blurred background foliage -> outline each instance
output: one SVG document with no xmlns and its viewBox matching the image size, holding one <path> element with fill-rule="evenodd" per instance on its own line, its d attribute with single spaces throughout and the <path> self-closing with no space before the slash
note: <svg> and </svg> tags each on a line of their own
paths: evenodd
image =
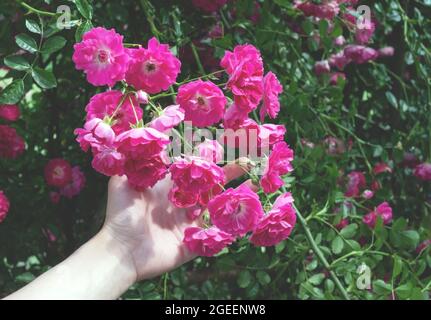
<svg viewBox="0 0 431 320">
<path fill-rule="evenodd" d="M 66 257 L 94 234 L 102 224 L 106 193 L 107 179 L 92 170 L 89 157 L 81 151 L 74 140 L 73 129 L 82 126 L 85 106 L 91 96 L 103 89 L 89 86 L 81 72 L 76 71 L 71 58 L 74 44 L 91 25 L 113 28 L 125 36 L 125 42 L 145 44 L 152 35 L 169 44 L 182 61 L 182 72 L 178 81 L 218 70 L 217 59 L 237 44 L 251 43 L 260 49 L 267 69 L 275 72 L 285 88 L 281 98 L 282 112 L 277 121 L 286 125 L 288 142 L 296 151 L 294 178 L 286 180 L 286 187 L 293 192 L 296 205 L 305 217 L 313 238 L 352 299 L 428 299 L 431 288 L 431 258 L 428 250 L 419 255 L 415 250 L 420 241 L 430 238 L 431 189 L 429 183 L 420 182 L 404 164 L 406 151 L 412 153 L 420 161 L 431 161 L 431 2 L 427 0 L 388 0 L 359 2 L 369 5 L 377 22 L 376 32 L 370 46 L 377 48 L 393 46 L 396 55 L 361 65 L 351 64 L 345 69 L 346 78 L 331 86 L 329 77 L 314 75 L 314 64 L 335 52 L 333 40 L 342 33 L 348 39 L 353 37 L 338 17 L 330 29 L 325 21 L 316 22 L 303 16 L 289 0 L 232 0 L 216 14 L 208 14 L 194 7 L 190 1 L 108 0 L 29 0 L 24 4 L 20 1 L 4 0 L 0 3 L 0 58 L 18 52 L 16 36 L 23 33 L 39 41 L 38 28 L 43 28 L 42 43 L 51 41 L 52 50 L 24 55 L 35 71 L 0 70 L 0 87 L 6 87 L 12 80 L 23 79 L 25 95 L 20 102 L 22 117 L 14 126 L 27 142 L 26 153 L 14 161 L 0 159 L 0 188 L 6 192 L 12 204 L 8 218 L 0 226 L 0 297 L 14 291 Z M 197 298 L 256 299 L 337 299 L 343 297 L 326 268 L 315 254 L 302 227 L 298 224 L 290 239 L 273 248 L 256 248 L 240 241 L 214 258 L 199 258 L 160 278 L 136 284 L 124 295 L 124 299 L 193 299 Z M 75 165 L 80 165 L 88 178 L 84 192 L 72 200 L 63 200 L 56 206 L 49 201 L 49 189 L 43 180 L 43 167 L 53 157 L 63 157 Z M 345 198 L 345 176 L 353 170 L 365 172 L 368 186 L 375 180 L 381 185 L 374 198 L 367 202 Z M 362 216 L 382 201 L 389 201 L 394 211 L 394 222 L 389 228 L 378 224 L 373 232 L 361 223 Z M 57 30 L 55 10 L 60 5 L 69 5 L 71 12 L 71 29 Z M 372 289 L 364 290 L 357 289 L 358 267 L 365 262 L 372 270 Z M 392 166 L 393 172 L 375 176 L 371 168 L 381 161 Z M 328 137 L 337 137 L 339 152 L 328 152 Z M 333 226 L 347 216 L 352 223 L 340 231 Z M 212 38 L 207 35 L 216 25 L 219 34 Z M 46 237 L 46 228 L 55 235 L 55 242 Z"/>
</svg>

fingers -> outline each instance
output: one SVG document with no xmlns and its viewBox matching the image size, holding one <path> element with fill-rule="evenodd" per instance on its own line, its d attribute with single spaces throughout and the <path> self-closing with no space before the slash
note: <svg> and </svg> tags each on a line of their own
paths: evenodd
<svg viewBox="0 0 431 320">
<path fill-rule="evenodd" d="M 255 185 L 252 181 L 251 179 L 250 179 L 246 181 L 241 185 L 245 185 L 249 187 L 252 191 L 257 192 L 258 192 L 259 188 L 259 186 Z"/>
<path fill-rule="evenodd" d="M 227 183 L 240 177 L 247 173 L 251 169 L 250 160 L 246 158 L 239 158 L 234 162 L 226 164 L 223 168 L 225 175 L 226 179 L 226 183 Z"/>
</svg>

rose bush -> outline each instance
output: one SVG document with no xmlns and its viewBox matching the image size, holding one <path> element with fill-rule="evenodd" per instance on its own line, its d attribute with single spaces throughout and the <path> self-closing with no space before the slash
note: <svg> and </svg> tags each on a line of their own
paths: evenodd
<svg viewBox="0 0 431 320">
<path fill-rule="evenodd" d="M 203 256 L 163 277 L 133 286 L 123 298 L 158 299 L 163 298 L 428 299 L 431 291 L 430 220 L 431 199 L 430 90 L 431 55 L 430 6 L 427 1 L 384 0 L 377 3 L 369 1 L 265 1 L 243 0 L 217 1 L 102 1 L 76 0 L 69 2 L 71 19 L 56 12 L 61 0 L 0 3 L 2 26 L 0 85 L 0 242 L 9 244 L 0 248 L 0 296 L 7 295 L 68 255 L 100 227 L 104 213 L 107 176 L 125 174 L 133 187 L 143 191 L 170 173 L 175 184 L 168 197 L 176 206 L 188 208 L 192 220 L 203 214 L 212 226 L 186 229 L 184 240 L 189 249 Z M 238 139 L 201 140 L 192 156 L 169 162 L 164 151 L 173 143 L 168 136 L 181 130 L 185 121 L 192 120 L 194 128 L 223 127 L 247 138 L 246 151 L 271 149 L 260 176 L 251 177 L 260 190 L 257 194 L 238 180 L 222 189 L 224 178 L 219 165 L 226 147 L 240 147 Z M 369 5 L 372 19 L 361 21 L 358 5 Z M 370 285 L 363 281 L 364 267 L 371 271 Z M 255 142 L 252 138 L 254 130 L 259 133 Z"/>
</svg>

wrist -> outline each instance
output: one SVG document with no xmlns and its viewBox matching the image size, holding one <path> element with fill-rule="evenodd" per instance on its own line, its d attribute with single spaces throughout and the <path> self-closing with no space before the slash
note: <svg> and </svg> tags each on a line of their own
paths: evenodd
<svg viewBox="0 0 431 320">
<path fill-rule="evenodd" d="M 104 253 L 106 260 L 110 263 L 113 273 L 114 280 L 118 281 L 118 285 L 125 291 L 137 281 L 137 273 L 134 260 L 129 248 L 113 235 L 109 228 L 103 227 L 95 237 L 91 241 L 97 242 L 97 247 Z"/>
</svg>

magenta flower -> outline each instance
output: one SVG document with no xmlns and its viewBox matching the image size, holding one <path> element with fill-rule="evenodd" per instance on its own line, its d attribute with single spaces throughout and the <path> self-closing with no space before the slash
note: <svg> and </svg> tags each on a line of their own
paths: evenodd
<svg viewBox="0 0 431 320">
<path fill-rule="evenodd" d="M 260 147 L 263 148 L 267 147 L 271 147 L 278 142 L 280 142 L 284 140 L 285 132 L 286 134 L 286 129 L 284 125 L 268 124 L 264 124 L 259 127 L 259 133 Z"/>
<path fill-rule="evenodd" d="M 388 173 L 392 173 L 393 170 L 392 169 L 387 163 L 383 162 L 376 164 L 373 169 L 373 173 L 376 175 L 387 172 Z"/>
<path fill-rule="evenodd" d="M 8 121 L 13 122 L 18 120 L 21 114 L 20 111 L 19 107 L 16 105 L 0 105 L 0 118 L 1 118 Z"/>
<path fill-rule="evenodd" d="M 230 188 L 210 200 L 208 204 L 208 209 L 212 222 L 221 230 L 236 236 L 243 236 L 248 232 L 254 230 L 258 222 L 263 215 L 263 209 L 259 199 L 258 195 L 247 186 L 243 184 L 235 189 Z"/>
<path fill-rule="evenodd" d="M 431 163 L 424 163 L 417 165 L 414 172 L 414 175 L 418 178 L 424 181 L 431 181 Z"/>
<path fill-rule="evenodd" d="M 2 190 L 0 190 L 0 223 L 4 221 L 8 213 L 10 207 L 10 203 L 8 199 Z"/>
<path fill-rule="evenodd" d="M 235 239 L 233 236 L 213 226 L 213 227 L 207 229 L 203 229 L 198 227 L 190 227 L 185 230 L 183 242 L 189 251 L 200 256 L 206 256 L 208 257 L 213 256 L 218 253 L 233 242 Z"/>
<path fill-rule="evenodd" d="M 193 126 L 202 127 L 210 126 L 220 121 L 223 117 L 224 111 L 227 101 L 221 89 L 210 81 L 197 80 L 180 86 L 177 97 L 177 103 L 185 110 L 185 120 L 192 122 Z"/>
<path fill-rule="evenodd" d="M 353 172 L 349 173 L 347 177 L 348 181 L 347 182 L 347 189 L 345 193 L 346 198 L 347 197 L 358 197 L 360 194 L 360 190 L 366 187 L 366 180 L 364 175 L 362 172 L 354 171 Z"/>
<path fill-rule="evenodd" d="M 296 212 L 292 205 L 293 199 L 290 193 L 286 193 L 279 196 L 276 200 L 272 208 L 259 222 L 255 228 L 250 238 L 250 242 L 257 246 L 273 246 L 288 238 L 292 231 L 296 223 Z"/>
<path fill-rule="evenodd" d="M 51 159 L 46 165 L 44 171 L 46 183 L 50 186 L 59 187 L 63 187 L 67 185 L 72 179 L 72 170 L 71 166 L 68 161 L 58 158 L 56 159 Z"/>
<path fill-rule="evenodd" d="M 180 73 L 181 63 L 171 52 L 168 45 L 159 43 L 156 38 L 152 37 L 148 43 L 148 48 L 129 49 L 128 51 L 131 60 L 126 75 L 126 81 L 138 90 L 143 90 L 148 93 L 155 94 L 168 89 L 175 82 L 178 75 Z"/>
<path fill-rule="evenodd" d="M 107 85 L 111 87 L 115 85 L 116 82 L 124 79 L 128 64 L 129 58 L 123 45 L 123 37 L 114 31 L 114 29 L 108 30 L 101 27 L 96 27 L 85 33 L 81 42 L 74 45 L 74 52 L 72 58 L 75 64 L 76 69 L 82 70 L 86 73 L 88 82 L 96 86 L 100 86 Z"/>
<path fill-rule="evenodd" d="M 392 220 L 393 215 L 392 210 L 392 209 L 387 202 L 384 202 L 378 206 L 375 210 L 369 213 L 363 217 L 363 222 L 371 228 L 374 228 L 377 221 L 377 217 L 381 217 L 384 225 L 389 224 Z"/>
<path fill-rule="evenodd" d="M 272 151 L 270 155 L 262 177 L 260 182 L 263 189 L 265 193 L 272 193 L 278 190 L 284 183 L 281 177 L 286 174 L 293 171 L 292 162 L 294 158 L 294 153 L 284 141 L 275 144 Z"/>
<path fill-rule="evenodd" d="M 140 108 L 134 95 L 129 95 L 125 98 L 120 91 L 113 90 L 94 95 L 86 107 L 87 117 L 86 116 L 86 122 L 95 118 L 104 119 L 112 119 L 112 128 L 116 134 L 119 134 L 130 129 L 131 125 L 142 119 L 143 112 L 141 108 Z"/>
<path fill-rule="evenodd" d="M 123 154 L 129 159 L 138 159 L 136 160 L 146 159 L 157 156 L 164 150 L 166 145 L 170 143 L 169 137 L 166 135 L 152 128 L 134 128 L 121 134 L 117 137 L 116 142 L 118 145 L 118 151 Z"/>
<path fill-rule="evenodd" d="M 264 90 L 263 95 L 263 102 L 262 106 L 260 110 L 260 119 L 263 123 L 266 113 L 270 118 L 275 119 L 280 111 L 280 104 L 278 96 L 282 93 L 283 89 L 275 74 L 269 71 L 263 79 L 263 86 Z"/>
<path fill-rule="evenodd" d="M 184 110 L 178 105 L 172 105 L 164 108 L 161 115 L 160 115 L 149 123 L 148 126 L 157 130 L 164 133 L 168 132 L 173 128 L 180 124 L 184 119 L 185 115 Z"/>
<path fill-rule="evenodd" d="M 315 70 L 316 75 L 320 75 L 322 74 L 329 73 L 331 70 L 328 60 L 322 60 L 324 61 L 319 61 L 315 63 L 314 68 L 314 72 Z"/>
<path fill-rule="evenodd" d="M 349 59 L 355 63 L 360 64 L 366 63 L 370 61 L 372 61 L 378 58 L 379 54 L 375 49 L 359 45 L 349 45 L 345 47 L 344 52 L 345 57 Z"/>
<path fill-rule="evenodd" d="M 129 157 L 127 159 L 124 167 L 124 171 L 128 179 L 129 184 L 134 188 L 139 191 L 144 191 L 145 189 L 153 187 L 157 182 L 161 180 L 166 176 L 167 172 L 167 162 L 163 154 L 159 153 L 158 155 L 155 155 L 148 158 L 135 158 L 133 159 Z"/>
<path fill-rule="evenodd" d="M 76 166 L 72 168 L 72 178 L 71 182 L 63 187 L 59 190 L 61 195 L 69 199 L 70 199 L 78 195 L 82 190 L 85 186 L 86 182 L 85 174 L 81 171 L 79 166 Z"/>
<path fill-rule="evenodd" d="M 235 47 L 233 52 L 227 51 L 220 64 L 230 76 L 226 87 L 231 90 L 234 96 L 234 102 L 238 108 L 248 113 L 256 108 L 262 99 L 263 93 L 263 62 L 259 51 L 253 45 L 240 45 Z"/>
<path fill-rule="evenodd" d="M 15 129 L 6 125 L 0 125 L 0 158 L 13 159 L 17 158 L 19 156 L 24 152 L 25 148 L 25 143 L 22 137 L 17 133 Z"/>
<path fill-rule="evenodd" d="M 218 163 L 223 161 L 224 157 L 224 149 L 221 145 L 217 140 L 210 140 L 206 139 L 205 141 L 197 145 L 196 149 L 198 154 L 201 158 L 211 162 Z"/>
</svg>

